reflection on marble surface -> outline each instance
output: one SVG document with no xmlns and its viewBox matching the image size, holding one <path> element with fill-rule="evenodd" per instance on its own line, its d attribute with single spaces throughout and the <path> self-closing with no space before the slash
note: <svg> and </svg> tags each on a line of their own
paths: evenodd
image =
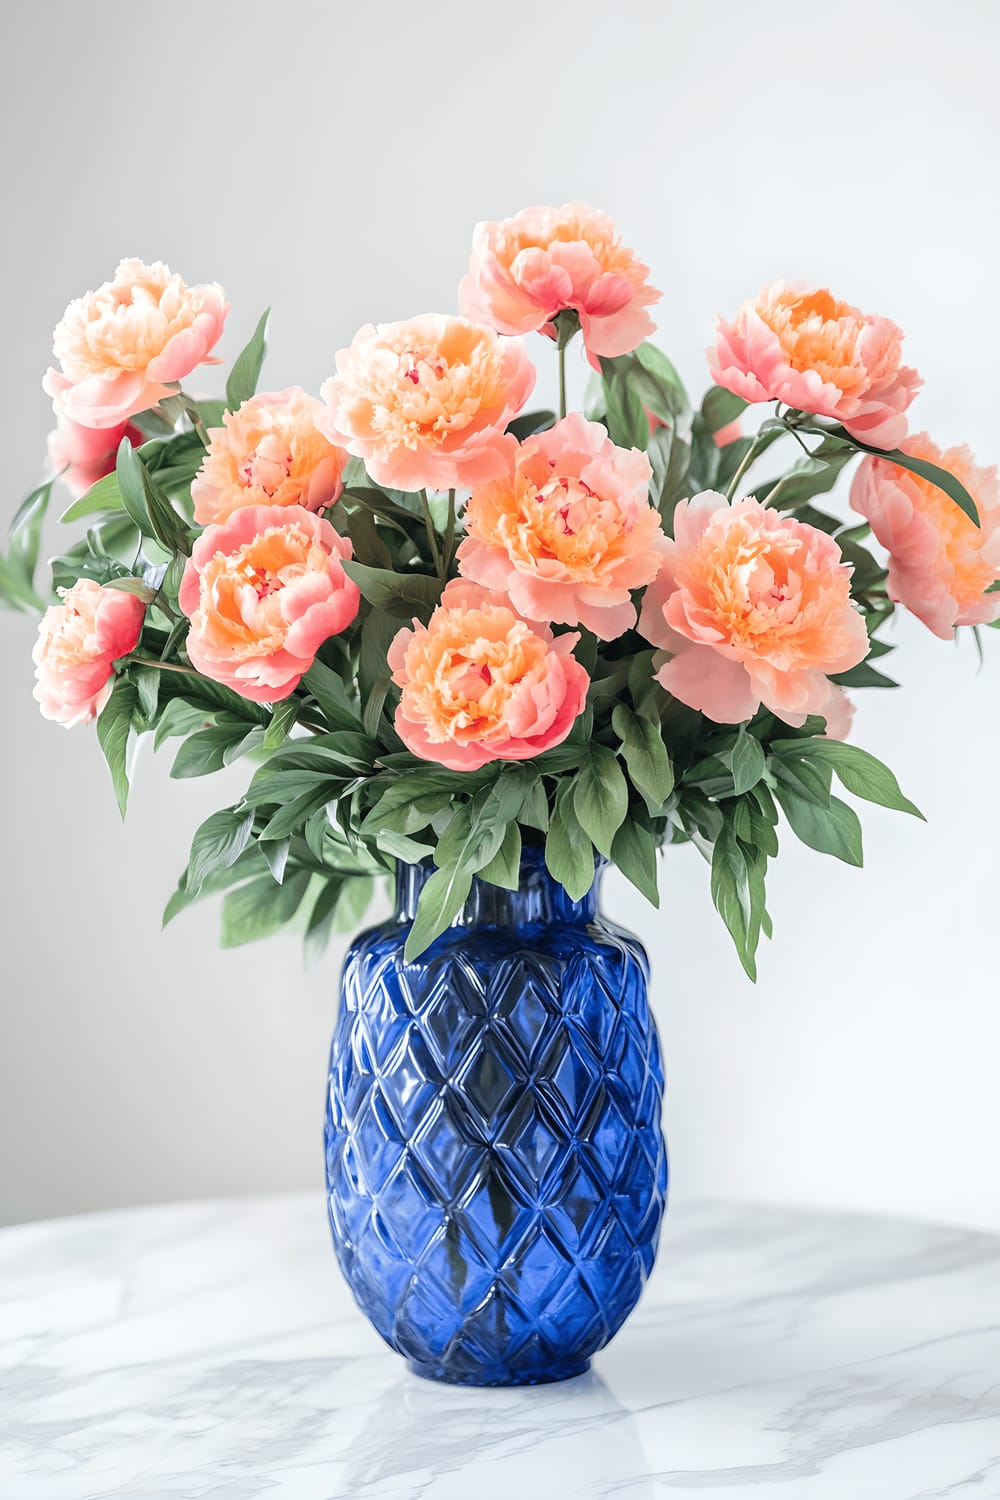
<svg viewBox="0 0 1000 1500">
<path fill-rule="evenodd" d="M 1000 1238 L 959 1230 L 857 1216 L 735 1205 L 676 1207 L 668 1217 L 660 1260 L 636 1314 L 586 1377 L 561 1384 L 521 1390 L 474 1390 L 430 1385 L 411 1377 L 353 1307 L 332 1259 L 322 1197 L 304 1196 L 157 1208 L 14 1228 L 0 1233 L 0 1497 L 15 1500 L 457 1500 L 629 1500 L 778 1495 L 790 1500 L 1000 1500 Z"/>
</svg>

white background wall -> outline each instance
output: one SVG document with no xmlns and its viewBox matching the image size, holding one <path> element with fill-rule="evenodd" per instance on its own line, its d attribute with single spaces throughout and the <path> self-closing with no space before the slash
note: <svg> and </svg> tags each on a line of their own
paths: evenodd
<svg viewBox="0 0 1000 1500">
<path fill-rule="evenodd" d="M 0 420 L 7 511 L 37 479 L 50 414 L 38 384 L 65 301 L 109 276 L 122 254 L 166 259 L 190 281 L 221 279 L 235 305 L 221 352 L 232 358 L 266 304 L 275 306 L 266 385 L 318 385 L 359 323 L 452 308 L 474 221 L 580 195 L 610 210 L 663 289 L 659 338 L 696 389 L 714 319 L 779 275 L 816 281 L 901 323 L 927 384 L 914 417 L 944 441 L 968 440 L 984 462 L 1000 459 L 996 361 L 1000 8 L 986 0 L 780 5 L 509 0 L 501 7 L 434 0 L 373 6 L 242 0 L 48 4 L 20 8 L 0 61 L 4 397 Z M 668 1120 L 676 1192 L 827 1202 L 1000 1226 L 1000 1000 L 996 975 L 997 745 L 1000 741 L 1000 638 L 991 632 L 982 673 L 970 639 L 953 649 L 914 625 L 899 628 L 901 692 L 863 697 L 854 738 L 890 762 L 930 823 L 867 811 L 867 870 L 858 873 L 789 843 L 770 884 L 776 931 L 756 991 L 745 981 L 709 901 L 707 871 L 689 849 L 665 859 L 659 916 L 614 880 L 608 906 L 648 940 L 670 1077 Z M 32 622 L 3 616 L 2 1047 L 0 1054 L 0 1217 L 10 1220 L 175 1197 L 319 1185 L 324 1072 L 339 953 L 305 979 L 295 939 L 219 953 L 214 909 L 196 909 L 161 934 L 158 920 L 198 820 L 231 798 L 243 775 L 174 784 L 147 752 L 126 826 L 120 826 L 94 734 L 44 724 L 30 698 Z"/>
</svg>

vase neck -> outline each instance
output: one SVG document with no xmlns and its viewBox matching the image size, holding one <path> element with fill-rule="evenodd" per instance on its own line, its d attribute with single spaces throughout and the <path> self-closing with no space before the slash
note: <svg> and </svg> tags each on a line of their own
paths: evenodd
<svg viewBox="0 0 1000 1500">
<path fill-rule="evenodd" d="M 593 885 L 581 900 L 573 901 L 560 884 L 552 878 L 545 865 L 543 849 L 526 848 L 522 854 L 518 889 L 511 892 L 474 877 L 470 892 L 453 925 L 468 926 L 476 925 L 507 926 L 529 923 L 588 923 L 597 913 L 600 882 L 604 861 L 598 859 Z M 396 863 L 396 917 L 398 921 L 412 921 L 415 916 L 418 898 L 423 885 L 435 871 L 434 862 L 427 860 L 417 864 Z"/>
</svg>

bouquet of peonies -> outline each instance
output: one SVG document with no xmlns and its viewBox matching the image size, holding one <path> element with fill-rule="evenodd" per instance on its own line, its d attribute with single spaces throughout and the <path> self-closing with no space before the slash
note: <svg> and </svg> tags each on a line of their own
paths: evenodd
<svg viewBox="0 0 1000 1500">
<path fill-rule="evenodd" d="M 819 291 L 775 285 L 719 323 L 708 394 L 693 409 L 671 361 L 649 341 L 657 292 L 606 216 L 577 203 L 478 226 L 457 315 L 362 327 L 316 398 L 298 387 L 258 394 L 267 313 L 231 368 L 224 401 L 202 398 L 181 383 L 214 357 L 229 309 L 219 285 L 188 286 L 164 265 L 124 260 L 109 283 L 70 304 L 55 332 L 49 479 L 20 506 L 0 568 L 0 594 L 11 607 L 44 611 L 34 655 L 42 714 L 67 726 L 93 720 L 124 813 L 133 737 L 179 740 L 172 776 L 201 776 L 246 755 L 257 765 L 242 798 L 201 824 L 166 918 L 205 894 L 223 892 L 223 941 L 232 946 L 296 921 L 312 954 L 364 912 L 375 878 L 400 862 L 434 861 L 406 947 L 414 960 L 457 916 L 474 879 L 516 888 L 523 843 L 544 844 L 547 868 L 575 900 L 588 891 L 601 855 L 656 904 L 658 849 L 690 839 L 710 861 L 712 895 L 751 977 L 765 912 L 765 866 L 777 852 L 779 815 L 809 847 L 862 864 L 858 816 L 832 789 L 833 776 L 853 795 L 916 814 L 883 764 L 843 740 L 852 716 L 847 689 L 893 685 L 874 663 L 893 649 L 880 634 L 899 603 L 944 638 L 1000 616 L 1000 507 L 996 472 L 907 429 L 919 377 L 902 363 L 900 329 Z M 76 497 L 61 520 L 87 523 L 86 535 L 52 562 L 57 602 L 47 606 L 33 583 L 44 512 L 57 481 Z M 527 410 L 535 378 L 523 335 L 543 334 L 559 367 L 560 411 Z M 566 410 L 566 353 L 579 336 L 592 372 L 584 412 Z M 857 457 L 847 520 L 821 503 Z M 779 443 L 788 459 L 776 478 L 752 479 L 758 460 Z M 745 408 L 768 403 L 763 422 L 744 432 Z"/>
</svg>

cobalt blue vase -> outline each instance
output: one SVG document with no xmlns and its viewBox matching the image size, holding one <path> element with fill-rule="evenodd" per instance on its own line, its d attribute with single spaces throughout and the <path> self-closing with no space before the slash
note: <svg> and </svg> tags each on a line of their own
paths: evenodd
<svg viewBox="0 0 1000 1500">
<path fill-rule="evenodd" d="M 606 920 L 598 910 L 599 871 L 589 895 L 574 903 L 546 871 L 541 850 L 525 849 L 518 891 L 508 892 L 477 880 L 456 922 L 413 963 L 403 963 L 403 948 L 428 866 L 398 866 L 396 916 L 359 936 L 347 954 L 330 1068 L 326 1124 L 328 1202 L 336 1254 L 356 1300 L 383 1338 L 423 1377 L 483 1386 L 531 1384 L 576 1376 L 614 1335 L 635 1305 L 653 1264 L 666 1197 L 667 1167 L 661 1124 L 663 1073 L 655 1025 L 647 1003 L 648 962 L 639 940 Z"/>
</svg>

